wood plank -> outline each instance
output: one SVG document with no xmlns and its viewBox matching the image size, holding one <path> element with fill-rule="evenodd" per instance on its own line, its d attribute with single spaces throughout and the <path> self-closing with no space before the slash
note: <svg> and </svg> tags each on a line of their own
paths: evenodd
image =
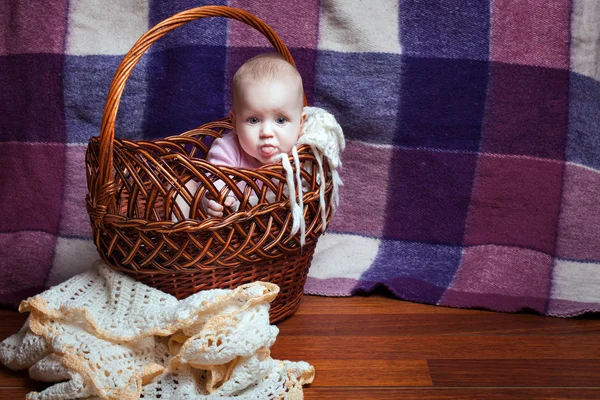
<svg viewBox="0 0 600 400">
<path fill-rule="evenodd" d="M 428 360 L 429 367 L 434 386 L 472 387 L 492 386 L 503 387 L 509 386 L 516 387 L 522 386 L 527 387 L 537 386 L 542 387 L 597 387 L 600 383 L 600 360 L 570 360 L 562 359 L 560 360 Z"/>
<path fill-rule="evenodd" d="M 585 400 L 597 400 L 600 396 L 600 389 L 505 389 L 501 388 L 487 389 L 423 389 L 375 388 L 317 388 L 307 387 L 304 391 L 304 400 L 396 400 L 400 399 L 405 400 L 502 400 L 510 399 L 515 400 L 570 400 L 574 399 Z M 8 400 L 23 399 L 31 390 L 24 388 L 0 388 L 0 400 Z"/>
<path fill-rule="evenodd" d="M 27 370 L 18 371 L 14 371 L 9 369 L 3 365 L 0 364 L 0 387 L 22 387 L 35 388 L 35 390 L 43 390 L 47 385 L 47 384 L 37 381 L 30 379 Z"/>
<path fill-rule="evenodd" d="M 353 399 L 410 399 L 514 399 L 519 400 L 600 399 L 600 348 L 597 344 L 600 333 L 600 315 L 596 314 L 572 319 L 542 317 L 531 313 L 511 314 L 448 308 L 405 302 L 381 296 L 338 298 L 305 296 L 295 316 L 279 324 L 280 333 L 272 350 L 273 358 L 308 361 L 316 367 L 315 382 L 305 389 L 305 398 L 326 400 Z M 23 398 L 28 391 L 44 389 L 48 385 L 30 380 L 26 371 L 14 372 L 0 366 L 0 400 Z M 28 316 L 12 311 L 0 310 L 0 339 L 5 338 L 18 331 Z"/>
<path fill-rule="evenodd" d="M 0 400 L 8 400 L 25 399 L 25 396 L 33 390 L 31 390 L 27 388 L 0 388 Z"/>
<path fill-rule="evenodd" d="M 314 315 L 323 314 L 346 315 L 399 314 L 445 314 L 462 315 L 495 314 L 494 312 L 483 310 L 474 310 L 462 309 L 438 306 L 410 302 L 379 295 L 344 297 L 330 297 L 310 295 L 303 295 L 299 308 L 294 315 Z"/>
<path fill-rule="evenodd" d="M 479 389 L 412 389 L 390 388 L 319 388 L 307 387 L 304 392 L 305 400 L 409 400 L 508 400 L 570 400 L 574 399 L 583 400 L 596 400 L 600 398 L 600 389 L 513 389 L 501 388 Z"/>
<path fill-rule="evenodd" d="M 429 374 L 427 362 L 423 360 L 328 360 L 315 360 L 313 365 L 316 370 L 316 375 L 312 386 L 325 386 L 348 387 L 357 385 L 374 387 L 383 386 L 432 386 L 431 378 Z"/>
<path fill-rule="evenodd" d="M 493 336 L 367 336 L 298 336 L 280 335 L 273 347 L 273 358 L 310 361 L 320 359 L 354 360 L 359 359 L 372 360 L 376 359 L 387 360 L 418 359 L 549 359 L 591 359 L 600 358 L 600 349 L 597 336 L 582 336 L 572 337 L 568 335 Z"/>
<path fill-rule="evenodd" d="M 15 333 L 19 331 L 25 322 L 29 315 L 29 313 L 22 314 L 16 311 L 8 310 L 0 310 L 0 341 L 1 341 Z"/>
<path fill-rule="evenodd" d="M 452 334 L 459 335 L 538 335 L 542 334 L 565 335 L 600 335 L 600 320 L 573 320 L 543 317 L 534 315 L 486 314 L 464 315 L 442 314 L 384 314 L 360 315 L 359 320 L 355 315 L 316 314 L 318 315 L 300 314 L 282 322 L 278 326 L 283 334 L 301 336 L 329 336 L 333 335 L 356 336 L 445 335 Z"/>
</svg>

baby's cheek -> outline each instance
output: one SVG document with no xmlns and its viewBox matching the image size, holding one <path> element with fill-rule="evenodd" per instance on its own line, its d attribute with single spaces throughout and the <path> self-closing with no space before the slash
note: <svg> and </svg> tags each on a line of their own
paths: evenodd
<svg viewBox="0 0 600 400">
<path fill-rule="evenodd" d="M 291 151 L 293 147 L 297 142 L 300 136 L 298 131 L 298 133 L 293 133 L 287 136 L 285 142 L 285 149 L 286 153 Z"/>
</svg>

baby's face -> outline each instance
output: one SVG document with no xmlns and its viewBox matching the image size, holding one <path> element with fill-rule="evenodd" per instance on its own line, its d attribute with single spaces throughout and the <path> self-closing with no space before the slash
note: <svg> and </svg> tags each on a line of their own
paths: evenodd
<svg viewBox="0 0 600 400">
<path fill-rule="evenodd" d="M 236 94 L 231 115 L 232 122 L 242 148 L 245 152 L 264 164 L 276 162 L 276 156 L 281 153 L 289 153 L 298 140 L 305 117 L 303 110 L 303 100 L 302 93 L 297 83 L 292 79 L 285 80 L 267 80 L 243 82 Z"/>
</svg>

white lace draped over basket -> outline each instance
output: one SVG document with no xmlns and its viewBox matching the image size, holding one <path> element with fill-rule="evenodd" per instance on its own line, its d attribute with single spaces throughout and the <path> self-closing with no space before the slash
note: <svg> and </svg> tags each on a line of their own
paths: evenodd
<svg viewBox="0 0 600 400">
<path fill-rule="evenodd" d="M 302 134 L 292 150 L 292 154 L 297 174 L 294 178 L 292 168 L 287 154 L 281 154 L 280 158 L 283 166 L 286 171 L 287 184 L 293 220 L 293 224 L 291 234 L 293 235 L 300 230 L 300 242 L 303 246 L 305 242 L 305 221 L 303 217 L 303 201 L 301 193 L 303 187 L 300 172 L 300 166 L 297 146 L 304 144 L 309 145 L 318 163 L 317 181 L 320 185 L 320 204 L 322 223 L 322 230 L 325 231 L 326 227 L 325 184 L 326 179 L 322 163 L 323 155 L 327 159 L 332 175 L 332 212 L 335 212 L 339 203 L 339 188 L 342 184 L 337 168 L 342 167 L 341 154 L 345 147 L 345 139 L 341 128 L 333 115 L 321 108 L 308 106 L 303 108 L 306 113 L 306 120 L 302 128 Z M 301 194 L 296 197 L 297 192 Z"/>
<path fill-rule="evenodd" d="M 315 368 L 304 362 L 277 361 L 270 357 L 270 349 L 278 333 L 278 328 L 269 324 L 269 304 L 280 291 L 276 285 L 260 282 L 244 285 L 232 290 L 218 289 L 203 291 L 181 300 L 129 278 L 98 262 L 92 269 L 23 302 L 20 307 L 21 312 L 32 312 L 20 331 L 0 344 L 0 361 L 11 369 L 29 368 L 31 378 L 48 382 L 59 382 L 39 393 L 31 392 L 27 399 L 73 399 L 77 398 L 177 400 L 190 399 L 242 399 L 246 400 L 303 399 L 302 385 L 312 382 Z"/>
</svg>

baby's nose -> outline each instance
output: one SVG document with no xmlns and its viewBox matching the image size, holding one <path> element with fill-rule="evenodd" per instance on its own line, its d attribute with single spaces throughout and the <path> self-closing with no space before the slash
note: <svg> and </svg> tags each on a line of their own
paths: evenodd
<svg viewBox="0 0 600 400">
<path fill-rule="evenodd" d="M 272 124 L 268 123 L 264 123 L 261 130 L 261 136 L 272 136 L 273 134 L 273 128 Z"/>
</svg>

